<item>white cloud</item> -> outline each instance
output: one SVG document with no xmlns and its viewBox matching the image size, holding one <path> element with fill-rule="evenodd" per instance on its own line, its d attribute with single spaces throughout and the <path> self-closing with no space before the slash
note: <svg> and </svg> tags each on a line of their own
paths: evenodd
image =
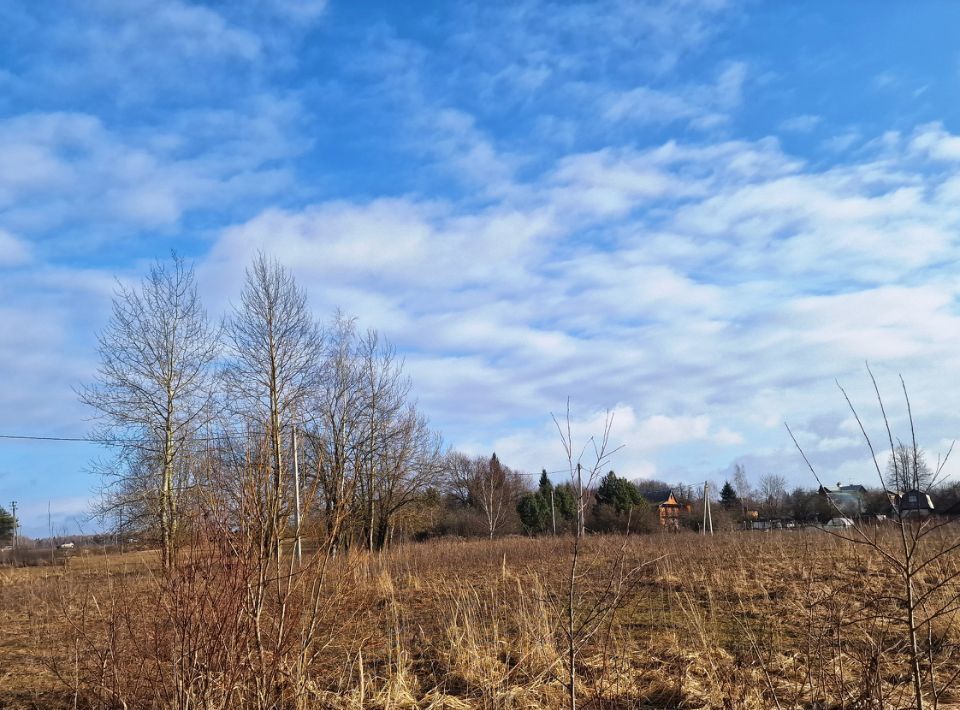
<svg viewBox="0 0 960 710">
<path fill-rule="evenodd" d="M 603 113 L 604 117 L 612 121 L 619 121 L 630 119 L 640 122 L 665 123 L 697 117 L 703 113 L 703 109 L 680 95 L 645 87 L 639 87 L 611 97 Z"/>
<path fill-rule="evenodd" d="M 801 114 L 785 120 L 780 123 L 780 130 L 788 132 L 803 133 L 809 133 L 819 125 L 822 120 L 821 116 L 813 114 Z"/>
<path fill-rule="evenodd" d="M 959 425 L 948 385 L 960 372 L 955 264 L 960 258 L 960 139 L 938 122 L 882 132 L 856 125 L 832 126 L 800 105 L 789 106 L 779 130 L 834 134 L 810 154 L 790 155 L 774 137 L 719 140 L 736 132 L 767 67 L 750 56 L 717 58 L 706 45 L 726 28 L 740 5 L 717 2 L 558 4 L 468 5 L 426 20 L 415 40 L 385 22 L 318 35 L 306 52 L 302 41 L 328 14 L 324 2 L 195 3 L 139 1 L 90 3 L 59 21 L 38 3 L 8 11 L 51 31 L 34 34 L 39 59 L 0 74 L 6 110 L 0 125 L 0 304 L 0 361 L 7 363 L 0 419 L 46 429 L 79 426 L 83 417 L 69 387 L 90 376 L 94 355 L 92 336 L 107 310 L 113 270 L 135 277 L 141 257 L 163 254 L 171 241 L 198 258 L 208 308 L 217 316 L 234 300 L 251 253 L 264 248 L 293 268 L 321 316 L 338 306 L 388 335 L 404 353 L 421 405 L 452 444 L 534 470 L 563 462 L 548 415 L 572 397 L 580 434 L 597 433 L 605 406 L 616 405 L 615 441 L 627 445 L 613 465 L 626 475 L 703 480 L 737 459 L 807 481 L 781 426 L 784 418 L 796 424 L 824 467 L 853 475 L 863 467 L 835 376 L 867 410 L 874 400 L 861 366 L 866 357 L 894 395 L 903 370 L 927 441 L 940 442 Z M 333 35 L 348 51 L 299 73 Z"/>
<path fill-rule="evenodd" d="M 326 12 L 328 4 L 327 0 L 268 0 L 268 6 L 275 12 L 301 22 L 314 22 L 322 16 Z"/>
<path fill-rule="evenodd" d="M 727 121 L 730 113 L 740 107 L 744 82 L 747 76 L 747 66 L 741 62 L 733 62 L 721 71 L 712 85 L 695 85 L 679 89 L 664 90 L 641 86 L 622 92 L 613 92 L 605 98 L 603 116 L 612 122 L 629 121 L 654 124 L 686 121 L 696 128 L 708 130 Z"/>
<path fill-rule="evenodd" d="M 575 462 L 583 451 L 583 464 L 589 468 L 595 462 L 595 448 L 603 447 L 603 438 L 608 420 L 610 425 L 606 451 L 611 455 L 608 467 L 629 478 L 652 478 L 659 468 L 652 459 L 660 452 L 684 445 L 703 443 L 724 448 L 743 443 L 740 435 L 725 428 L 715 427 L 707 416 L 678 416 L 656 415 L 639 418 L 632 406 L 620 404 L 609 410 L 599 410 L 580 417 L 573 411 L 570 421 Z M 557 425 L 550 418 L 543 418 L 539 427 L 497 438 L 486 446 L 470 441 L 464 448 L 470 454 L 488 453 L 493 449 L 502 460 L 527 471 L 536 471 L 545 468 L 554 472 L 565 469 L 565 455 Z M 555 411 L 554 415 L 566 434 L 567 424 L 564 411 Z"/>
<path fill-rule="evenodd" d="M 28 244 L 11 233 L 1 228 L 0 229 L 0 267 L 9 266 L 18 266 L 29 262 L 31 258 L 31 250 Z"/>
<path fill-rule="evenodd" d="M 838 153 L 846 151 L 852 147 L 862 139 L 860 132 L 855 130 L 847 130 L 830 137 L 823 141 L 823 145 L 827 150 Z"/>
<path fill-rule="evenodd" d="M 0 121 L 0 150 L 8 159 L 0 169 L 0 207 L 6 210 L 0 221 L 11 229 L 27 233 L 57 228 L 79 220 L 138 227 L 168 227 L 176 224 L 185 212 L 219 199 L 222 205 L 273 194 L 289 184 L 289 176 L 265 164 L 292 151 L 285 139 L 278 138 L 279 127 L 268 129 L 263 124 L 286 121 L 286 113 L 264 104 L 254 104 L 248 117 L 231 116 L 229 121 L 198 114 L 183 121 L 184 137 L 207 130 L 197 125 L 215 120 L 222 141 L 243 137 L 236 145 L 222 145 L 219 153 L 197 154 L 193 145 L 184 145 L 185 137 L 165 142 L 159 132 L 148 136 L 148 141 L 113 130 L 89 114 L 60 112 L 27 114 Z"/>
<path fill-rule="evenodd" d="M 567 397 L 590 410 L 618 401 L 616 435 L 627 446 L 618 467 L 670 476 L 671 451 L 693 447 L 708 461 L 734 454 L 737 446 L 757 452 L 755 464 L 783 470 L 798 480 L 804 475 L 787 446 L 759 447 L 757 441 L 783 442 L 782 422 L 844 409 L 832 379 L 861 380 L 863 359 L 917 371 L 916 406 L 938 412 L 943 396 L 930 378 L 930 357 L 940 372 L 960 367 L 953 334 L 960 331 L 950 279 L 922 275 L 958 252 L 954 234 L 960 211 L 940 202 L 951 175 L 917 173 L 913 148 L 887 140 L 859 162 L 825 169 L 811 167 L 782 152 L 775 140 L 760 141 L 694 145 L 671 142 L 645 151 L 613 149 L 564 156 L 531 181 L 517 183 L 486 206 L 451 200 L 427 202 L 413 198 L 321 203 L 300 211 L 271 211 L 221 234 L 204 267 L 222 290 L 234 283 L 253 250 L 263 246 L 294 267 L 323 311 L 338 305 L 385 331 L 405 352 L 423 406 L 446 431 L 451 444 L 478 452 L 494 448 L 513 464 L 531 468 L 554 465 L 558 450 L 549 425 L 522 423 L 556 409 Z M 836 421 L 815 430 L 816 451 L 837 466 L 856 449 Z M 597 429 L 598 419 L 587 417 L 581 429 Z"/>
<path fill-rule="evenodd" d="M 956 136 L 946 131 L 940 123 L 932 123 L 920 127 L 916 130 L 911 140 L 911 150 L 937 160 L 950 161 L 960 161 L 960 136 Z"/>
</svg>

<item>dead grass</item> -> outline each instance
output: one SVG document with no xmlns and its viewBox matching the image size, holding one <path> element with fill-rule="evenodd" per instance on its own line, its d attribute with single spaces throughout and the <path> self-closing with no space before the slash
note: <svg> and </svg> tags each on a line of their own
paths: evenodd
<svg viewBox="0 0 960 710">
<path fill-rule="evenodd" d="M 686 534 L 634 537 L 625 544 L 625 563 L 633 566 L 664 555 L 660 562 L 641 569 L 638 586 L 582 650 L 578 670 L 584 707 L 625 708 L 799 708 L 868 707 L 866 689 L 878 683 L 889 707 L 909 707 L 909 681 L 894 643 L 898 630 L 875 613 L 884 589 L 895 584 L 869 552 L 815 531 L 788 531 L 770 534 L 728 534 L 709 539 Z M 324 643 L 304 674 L 305 707 L 338 708 L 560 708 L 565 701 L 563 640 L 560 627 L 571 540 L 510 538 L 491 542 L 445 540 L 403 547 L 377 555 L 346 555 L 335 559 L 329 604 Z M 114 663 L 126 673 L 145 672 L 142 659 L 105 653 L 118 636 L 110 623 L 123 615 L 131 639 L 156 639 L 164 630 L 151 627 L 151 604 L 158 586 L 155 553 L 77 556 L 66 568 L 0 569 L 0 706 L 18 708 L 92 706 L 105 703 L 91 688 L 91 669 Z M 622 539 L 597 536 L 586 540 L 582 604 L 601 591 Z M 958 670 L 951 651 L 959 633 L 952 617 L 937 627 L 940 673 Z M 957 701 L 947 689 L 940 707 Z M 136 653 L 128 644 L 122 654 Z"/>
</svg>

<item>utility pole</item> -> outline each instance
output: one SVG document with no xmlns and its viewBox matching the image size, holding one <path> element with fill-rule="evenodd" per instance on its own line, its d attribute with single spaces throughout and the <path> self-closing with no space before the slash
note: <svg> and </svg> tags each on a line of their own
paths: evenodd
<svg viewBox="0 0 960 710">
<path fill-rule="evenodd" d="M 556 535 L 556 517 L 555 513 L 554 492 L 554 488 L 552 485 L 550 490 L 551 498 L 551 508 L 552 524 L 554 538 Z"/>
<path fill-rule="evenodd" d="M 708 499 L 708 483 L 704 481 L 703 492 L 703 512 L 702 535 L 706 535 L 707 521 L 707 509 L 709 504 Z"/>
<path fill-rule="evenodd" d="M 11 505 L 11 512 L 13 519 L 13 546 L 15 550 L 18 546 L 18 535 L 19 521 L 17 517 L 17 502 L 12 500 Z"/>
<path fill-rule="evenodd" d="M 711 536 L 714 534 L 712 522 L 712 509 L 709 497 L 707 500 L 706 498 L 707 504 L 708 521 L 709 529 Z"/>
<path fill-rule="evenodd" d="M 292 434 L 294 481 L 294 514 L 295 532 L 294 555 L 297 564 L 300 564 L 302 552 L 301 545 L 301 526 L 300 509 L 301 505 L 300 496 L 300 481 L 298 459 L 297 426 L 292 426 Z"/>
<path fill-rule="evenodd" d="M 710 506 L 710 500 L 708 490 L 708 482 L 705 481 L 703 490 L 704 512 L 702 534 L 705 535 L 707 534 L 708 525 L 710 534 L 713 535 L 712 518 L 712 512 Z"/>
</svg>

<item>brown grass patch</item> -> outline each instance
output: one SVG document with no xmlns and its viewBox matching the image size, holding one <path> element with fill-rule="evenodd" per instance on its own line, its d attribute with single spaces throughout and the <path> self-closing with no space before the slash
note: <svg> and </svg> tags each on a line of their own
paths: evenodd
<svg viewBox="0 0 960 710">
<path fill-rule="evenodd" d="M 684 534 L 634 537 L 625 544 L 626 564 L 639 564 L 665 554 L 660 562 L 641 570 L 638 586 L 583 649 L 578 662 L 582 707 L 666 708 L 874 707 L 865 701 L 872 684 L 878 684 L 890 707 L 909 707 L 909 679 L 894 642 L 901 629 L 872 616 L 864 600 L 876 600 L 895 582 L 869 552 L 814 531 L 725 535 L 710 539 Z M 322 627 L 323 641 L 289 698 L 289 706 L 344 708 L 556 708 L 564 705 L 564 639 L 560 633 L 571 540 L 511 538 L 493 541 L 441 541 L 401 547 L 378 555 L 343 555 L 333 560 Z M 190 646 L 206 659 L 190 665 L 164 654 L 178 646 L 158 622 L 159 591 L 171 592 L 157 571 L 155 553 L 79 557 L 63 568 L 0 569 L 0 706 L 19 708 L 98 706 L 121 697 L 96 688 L 102 680 L 144 707 L 178 704 L 155 692 L 159 678 L 172 671 L 174 659 L 191 683 L 236 684 L 235 706 L 257 706 L 244 675 L 231 676 L 230 663 L 246 663 L 242 648 L 214 635 Z M 246 634 L 212 594 L 201 604 L 201 585 L 230 585 L 221 568 L 214 576 L 198 561 L 195 577 L 184 579 L 172 613 L 196 633 Z M 596 536 L 585 541 L 583 600 L 602 588 L 622 539 Z M 959 632 L 951 617 L 936 625 L 939 674 L 958 670 L 952 653 Z M 940 703 L 956 702 L 948 688 Z"/>
</svg>

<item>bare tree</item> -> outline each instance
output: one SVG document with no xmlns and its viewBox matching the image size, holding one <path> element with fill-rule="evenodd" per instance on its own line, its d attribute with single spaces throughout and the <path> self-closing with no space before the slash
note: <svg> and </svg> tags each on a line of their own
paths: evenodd
<svg viewBox="0 0 960 710">
<path fill-rule="evenodd" d="M 358 448 L 357 468 L 361 475 L 358 488 L 362 501 L 365 537 L 368 549 L 377 549 L 378 507 L 378 475 L 383 473 L 380 469 L 381 460 L 394 442 L 391 438 L 398 433 L 393 430 L 393 425 L 403 409 L 410 387 L 410 380 L 402 375 L 402 366 L 395 360 L 393 348 L 381 341 L 378 333 L 370 329 L 358 344 L 357 352 L 361 395 L 363 401 L 362 432 Z"/>
<path fill-rule="evenodd" d="M 274 546 L 279 555 L 279 542 L 285 517 L 285 443 L 290 440 L 288 434 L 317 386 L 323 352 L 323 339 L 321 330 L 308 307 L 306 293 L 297 285 L 291 272 L 273 259 L 260 252 L 247 270 L 240 304 L 227 322 L 228 344 L 231 358 L 224 374 L 228 398 L 240 408 L 236 413 L 250 428 L 265 427 L 270 449 L 271 484 L 264 489 L 263 502 L 267 513 L 264 533 L 265 543 Z"/>
<path fill-rule="evenodd" d="M 342 518 L 341 511 L 350 511 L 357 483 L 356 470 L 358 446 L 362 437 L 364 407 L 360 378 L 360 362 L 357 351 L 357 335 L 355 321 L 337 312 L 328 327 L 319 386 L 309 408 L 310 417 L 306 440 L 309 475 L 316 478 L 318 494 L 328 534 L 332 534 L 336 523 L 337 534 L 331 542 L 332 549 L 338 548 Z"/>
<path fill-rule="evenodd" d="M 442 471 L 441 440 L 438 434 L 430 429 L 427 420 L 409 403 L 404 411 L 391 423 L 385 444 L 380 453 L 375 488 L 377 507 L 374 541 L 374 549 L 382 548 L 391 541 L 398 522 L 404 519 L 404 513 L 413 508 L 438 481 Z"/>
<path fill-rule="evenodd" d="M 778 515 L 782 512 L 787 495 L 786 484 L 786 480 L 783 476 L 776 474 L 766 474 L 760 478 L 758 491 L 762 501 L 766 514 L 771 515 Z"/>
<path fill-rule="evenodd" d="M 394 348 L 374 330 L 369 330 L 357 345 L 360 391 L 362 403 L 361 425 L 356 451 L 357 490 L 362 510 L 359 516 L 364 522 L 364 534 L 369 550 L 380 549 L 387 543 L 396 515 L 415 502 L 420 494 L 437 481 L 441 471 L 440 438 L 433 433 L 410 399 L 411 381 L 403 372 L 403 362 L 396 357 Z"/>
<path fill-rule="evenodd" d="M 172 566 L 176 531 L 178 490 L 174 483 L 176 467 L 188 444 L 204 424 L 212 389 L 211 366 L 219 350 L 219 330 L 210 326 L 197 293 L 194 271 L 175 253 L 169 265 L 156 261 L 137 290 L 120 285 L 113 299 L 112 315 L 107 327 L 97 336 L 100 364 L 95 382 L 80 389 L 80 399 L 98 412 L 100 424 L 95 436 L 121 445 L 121 460 L 132 461 L 152 472 L 152 484 L 147 485 L 161 536 L 164 567 Z"/>
<path fill-rule="evenodd" d="M 482 456 L 471 459 L 459 453 L 453 453 L 448 456 L 446 463 L 447 472 L 450 477 L 450 488 L 454 496 L 482 514 L 488 536 L 492 540 L 503 527 L 511 514 L 515 511 L 518 498 L 523 491 L 523 484 L 519 474 L 502 464 L 495 453 L 489 458 Z"/>
<path fill-rule="evenodd" d="M 874 618 L 895 623 L 905 631 L 903 637 L 894 640 L 891 655 L 898 656 L 905 645 L 912 688 L 912 707 L 922 710 L 930 699 L 933 708 L 938 707 L 940 694 L 960 679 L 960 671 L 943 678 L 938 677 L 935 656 L 938 644 L 933 625 L 960 612 L 960 591 L 957 587 L 957 557 L 960 547 L 955 535 L 943 529 L 952 522 L 947 518 L 921 517 L 920 511 L 907 511 L 899 507 L 901 503 L 896 505 L 892 535 L 880 527 L 869 530 L 862 525 L 855 526 L 846 540 L 870 548 L 901 586 L 901 591 L 893 596 L 879 591 L 875 597 L 860 601 L 864 609 L 873 610 Z M 900 378 L 909 428 L 909 445 L 897 445 L 876 378 L 867 366 L 876 396 L 886 441 L 890 450 L 890 469 L 885 477 L 879 463 L 878 452 L 858 412 L 843 387 L 838 385 L 860 430 L 870 454 L 880 485 L 888 491 L 897 482 L 915 482 L 921 479 L 922 455 L 918 446 L 910 401 L 904 379 Z M 939 479 L 953 447 L 953 443 L 927 480 L 931 486 Z M 787 425 L 787 430 L 809 469 L 822 487 L 821 478 Z M 874 642 L 881 650 L 892 642 L 882 637 Z M 828 498 L 829 503 L 842 515 L 835 501 Z M 885 608 L 892 601 L 892 609 Z"/>
<path fill-rule="evenodd" d="M 396 357 L 393 347 L 374 330 L 359 334 L 353 320 L 337 313 L 329 327 L 325 341 L 324 356 L 315 392 L 306 405 L 306 448 L 309 477 L 316 481 L 317 502 L 328 524 L 341 518 L 337 511 L 348 511 L 349 516 L 338 528 L 338 535 L 359 537 L 369 549 L 378 549 L 388 542 L 401 519 L 438 480 L 441 470 L 440 440 L 410 400 L 410 379 L 403 374 L 403 362 Z"/>
<path fill-rule="evenodd" d="M 615 609 L 623 595 L 618 592 L 613 603 L 605 601 L 606 593 L 585 613 L 581 608 L 580 590 L 578 585 L 581 544 L 585 531 L 586 502 L 584 480 L 587 489 L 592 488 L 612 457 L 621 447 L 610 449 L 609 439 L 614 417 L 608 411 L 600 438 L 590 437 L 582 447 L 577 447 L 573 436 L 570 411 L 570 404 L 568 399 L 564 420 L 559 420 L 556 415 L 551 415 L 558 430 L 566 458 L 568 471 L 577 494 L 577 531 L 574 541 L 566 588 L 564 633 L 566 638 L 568 706 L 570 710 L 577 710 L 577 685 L 576 662 L 577 655 L 584 642 L 598 629 L 597 620 L 603 617 L 597 610 Z M 621 576 L 621 589 L 626 578 Z"/>
<path fill-rule="evenodd" d="M 449 451 L 443 461 L 445 492 L 460 505 L 466 507 L 470 505 L 470 485 L 475 460 L 460 451 Z"/>
<path fill-rule="evenodd" d="M 735 466 L 733 478 L 733 486 L 736 491 L 737 497 L 745 508 L 751 505 L 752 491 L 744 466 L 738 463 Z"/>
<path fill-rule="evenodd" d="M 915 449 L 911 446 L 899 442 L 888 458 L 886 485 L 890 486 L 892 492 L 901 493 L 911 490 L 927 491 L 934 482 L 934 476 L 926 460 L 923 450 L 919 448 Z"/>
</svg>

